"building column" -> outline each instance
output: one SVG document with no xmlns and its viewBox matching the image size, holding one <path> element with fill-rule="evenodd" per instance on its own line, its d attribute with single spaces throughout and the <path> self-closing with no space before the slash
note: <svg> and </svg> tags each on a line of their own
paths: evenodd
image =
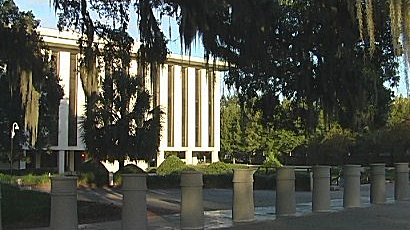
<svg viewBox="0 0 410 230">
<path fill-rule="evenodd" d="M 163 151 L 159 151 L 157 155 L 157 160 L 156 164 L 158 168 L 160 166 L 165 159 L 165 152 Z"/>
<path fill-rule="evenodd" d="M 186 151 L 185 152 L 185 163 L 188 165 L 192 165 L 193 163 L 192 155 L 192 151 L 188 150 Z"/>
<path fill-rule="evenodd" d="M 60 150 L 58 153 L 58 173 L 60 174 L 64 174 L 65 168 L 65 152 L 64 150 Z"/>
<path fill-rule="evenodd" d="M 219 160 L 219 151 L 215 150 L 213 152 L 212 150 L 211 157 L 211 161 L 212 163 L 220 161 Z"/>
<path fill-rule="evenodd" d="M 72 150 L 68 152 L 69 154 L 69 170 L 72 172 L 76 171 L 75 170 L 75 151 Z"/>
<path fill-rule="evenodd" d="M 38 169 L 41 167 L 41 154 L 40 152 L 36 152 L 35 155 L 35 168 Z"/>
<path fill-rule="evenodd" d="M 27 153 L 27 151 L 25 150 L 23 150 L 23 155 L 24 159 L 22 160 L 20 160 L 19 165 L 19 169 L 26 169 L 26 158 L 25 160 Z"/>
</svg>

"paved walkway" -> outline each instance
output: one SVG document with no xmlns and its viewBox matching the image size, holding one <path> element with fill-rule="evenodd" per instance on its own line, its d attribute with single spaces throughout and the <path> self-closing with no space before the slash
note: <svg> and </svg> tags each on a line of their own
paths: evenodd
<svg viewBox="0 0 410 230">
<path fill-rule="evenodd" d="M 296 192 L 297 208 L 297 213 L 295 217 L 276 218 L 274 214 L 275 210 L 274 205 L 275 196 L 274 191 L 255 191 L 254 195 L 255 199 L 255 221 L 250 223 L 240 224 L 233 224 L 231 217 L 232 215 L 231 211 L 232 191 L 227 189 L 204 189 L 205 223 L 205 229 L 251 229 L 310 230 L 317 229 L 330 230 L 337 230 L 362 229 L 377 230 L 381 229 L 392 230 L 397 230 L 410 229 L 410 202 L 393 202 L 393 184 L 387 184 L 387 204 L 371 206 L 369 203 L 369 186 L 365 185 L 361 187 L 362 202 L 362 208 L 349 209 L 344 210 L 342 206 L 342 191 L 331 191 L 332 202 L 331 203 L 332 211 L 325 213 L 311 213 L 311 192 Z M 147 198 L 148 206 L 154 207 L 160 207 L 165 209 L 164 215 L 153 215 L 148 217 L 149 229 L 179 229 L 179 224 L 180 218 L 179 213 L 180 191 L 176 189 L 169 190 L 153 190 L 148 192 Z M 121 194 L 115 191 L 93 190 L 87 191 L 79 190 L 79 199 L 84 200 L 97 200 L 121 205 Z M 80 225 L 78 229 L 107 230 L 117 230 L 121 229 L 121 225 L 120 221 Z M 98 198 L 103 196 L 106 200 Z M 165 214 L 168 212 L 177 214 Z M 49 228 L 43 228 L 40 230 L 46 230 Z"/>
</svg>

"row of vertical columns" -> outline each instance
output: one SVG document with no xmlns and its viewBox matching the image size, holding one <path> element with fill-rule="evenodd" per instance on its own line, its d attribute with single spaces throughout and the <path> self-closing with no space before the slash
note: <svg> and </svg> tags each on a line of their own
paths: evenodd
<svg viewBox="0 0 410 230">
<path fill-rule="evenodd" d="M 51 210 L 50 229 L 77 229 L 78 222 L 77 215 L 77 195 L 76 188 L 77 177 L 56 176 L 51 179 Z M 126 230 L 147 228 L 146 179 L 146 174 L 124 174 L 123 179 L 123 197 L 122 220 L 121 229 Z M 181 229 L 204 229 L 203 189 L 203 181 L 202 174 L 198 172 L 182 172 L 181 177 L 181 217 L 180 221 Z M 233 179 L 233 192 L 232 217 L 234 222 L 245 222 L 254 220 L 253 177 L 254 169 L 235 169 Z M 293 167 L 282 167 L 277 170 L 276 181 L 276 216 L 287 216 L 296 214 L 295 185 L 295 172 Z M 330 211 L 330 166 L 313 166 L 313 176 L 312 207 L 313 212 Z M 345 208 L 360 207 L 360 175 L 361 167 L 357 165 L 347 165 L 343 167 L 345 183 L 344 187 L 343 204 Z M 370 198 L 372 204 L 383 204 L 386 199 L 385 176 L 385 164 L 371 164 L 371 189 Z M 407 200 L 409 190 L 409 172 L 408 163 L 395 164 L 396 169 L 395 200 Z M 0 230 L 1 230 L 1 218 L 0 220 Z"/>
</svg>

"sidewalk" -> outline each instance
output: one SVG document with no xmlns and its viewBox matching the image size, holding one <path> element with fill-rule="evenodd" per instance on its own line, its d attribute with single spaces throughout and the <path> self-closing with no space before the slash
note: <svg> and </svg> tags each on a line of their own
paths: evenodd
<svg viewBox="0 0 410 230">
<path fill-rule="evenodd" d="M 237 225 L 233 227 L 224 229 L 246 230 L 244 229 L 255 229 L 259 230 L 264 229 L 293 230 L 375 230 L 406 230 L 410 229 L 410 202 L 401 202 L 392 204 L 378 205 L 365 208 L 358 208 L 345 210 L 338 212 L 328 213 L 310 214 L 300 217 L 294 217 L 282 218 L 272 221 L 257 222 L 253 223 Z"/>
<path fill-rule="evenodd" d="M 275 218 L 274 211 L 274 207 L 257 207 L 255 210 L 255 221 L 249 223 L 237 224 L 232 223 L 230 210 L 208 211 L 205 212 L 205 229 L 233 229 L 237 230 L 254 229 L 303 230 L 354 230 L 358 229 L 363 230 L 403 230 L 410 229 L 410 202 L 394 202 L 390 200 L 385 205 L 374 205 L 370 206 L 367 202 L 363 204 L 363 208 L 344 209 L 340 206 L 343 200 L 332 200 L 332 211 L 324 213 L 310 213 L 311 203 L 301 203 L 297 205 L 297 215 L 293 217 L 287 217 Z M 149 229 L 179 229 L 179 214 L 172 214 L 174 215 L 156 216 L 148 219 L 149 225 Z M 108 222 L 80 225 L 78 229 L 103 230 L 121 230 L 121 221 Z M 38 230 L 48 230 L 48 228 L 35 229 Z"/>
<path fill-rule="evenodd" d="M 400 202 L 398 203 L 393 201 L 393 184 L 387 184 L 387 204 L 381 205 L 371 206 L 369 202 L 369 185 L 365 185 L 361 186 L 361 200 L 362 208 L 344 210 L 343 207 L 342 191 L 332 191 L 331 211 L 327 213 L 311 213 L 311 192 L 296 192 L 297 212 L 295 217 L 280 218 L 276 219 L 275 214 L 275 191 L 270 191 L 258 190 L 254 191 L 255 205 L 255 221 L 250 223 L 240 224 L 234 224 L 232 221 L 231 203 L 232 199 L 232 190 L 226 189 L 208 189 L 204 190 L 205 224 L 204 229 L 269 229 L 291 230 L 295 229 L 302 230 L 321 229 L 326 230 L 331 229 L 340 230 L 349 229 L 380 230 L 378 229 L 395 230 L 410 229 L 410 202 Z M 168 211 L 155 215 L 148 215 L 149 229 L 179 229 L 180 214 L 179 214 L 180 190 L 174 189 L 167 190 L 150 190 L 147 195 L 148 204 L 152 207 L 160 207 Z M 94 200 L 121 205 L 122 195 L 116 191 L 112 190 L 83 190 L 79 192 L 79 199 L 84 200 Z M 105 230 L 121 230 L 121 221 L 114 221 L 112 222 L 106 222 L 80 225 L 78 229 Z M 38 230 L 48 230 L 48 228 L 35 229 Z"/>
</svg>

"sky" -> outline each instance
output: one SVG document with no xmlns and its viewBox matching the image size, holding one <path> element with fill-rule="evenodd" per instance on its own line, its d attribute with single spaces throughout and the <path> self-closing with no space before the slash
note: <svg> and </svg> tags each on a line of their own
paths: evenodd
<svg viewBox="0 0 410 230">
<path fill-rule="evenodd" d="M 27 11 L 31 10 L 36 18 L 40 20 L 40 27 L 53 28 L 57 29 L 57 23 L 58 19 L 55 13 L 51 4 L 52 0 L 14 0 L 14 1 L 21 11 Z M 166 19 L 162 21 L 163 31 L 166 36 L 169 36 L 169 24 L 171 24 L 171 38 L 169 38 L 168 48 L 171 53 L 178 54 L 183 54 L 181 46 L 179 37 L 178 26 L 175 20 L 171 19 L 171 20 Z M 406 96 L 406 92 L 405 85 L 403 69 L 402 64 L 399 69 L 400 79 L 399 87 L 394 89 L 396 95 Z M 203 57 L 204 51 L 200 41 L 196 41 L 192 47 L 191 56 L 198 57 Z M 137 29 L 136 20 L 135 16 L 131 17 L 130 30 L 130 34 L 135 38 L 138 34 Z"/>
<path fill-rule="evenodd" d="M 57 29 L 57 25 L 58 17 L 53 8 L 52 3 L 53 0 L 14 0 L 14 1 L 21 11 L 32 11 L 36 19 L 40 20 L 40 27 L 52 28 Z M 166 18 L 162 20 L 162 24 L 164 33 L 169 39 L 168 48 L 171 53 L 178 54 L 183 54 L 179 37 L 178 26 L 175 20 Z M 196 45 L 192 45 L 191 56 L 198 57 L 203 57 L 204 50 L 200 44 L 202 43 L 197 40 Z M 131 14 L 131 19 L 129 32 L 135 39 L 139 33 L 137 31 L 136 18 L 135 14 Z M 169 33 L 170 23 L 171 25 L 171 38 L 169 38 Z"/>
</svg>

